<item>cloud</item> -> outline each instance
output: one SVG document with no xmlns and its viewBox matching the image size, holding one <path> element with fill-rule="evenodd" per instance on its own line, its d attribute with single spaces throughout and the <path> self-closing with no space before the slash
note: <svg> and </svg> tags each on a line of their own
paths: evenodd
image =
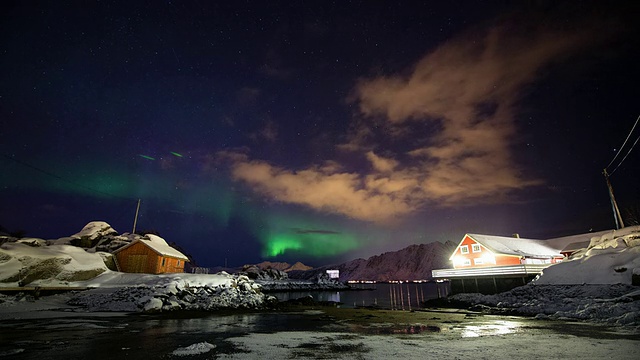
<svg viewBox="0 0 640 360">
<path fill-rule="evenodd" d="M 398 162 L 392 159 L 384 158 L 376 155 L 372 150 L 366 153 L 367 158 L 372 164 L 375 170 L 379 171 L 384 173 L 393 171 L 396 166 L 398 166 Z"/>
<path fill-rule="evenodd" d="M 534 81 L 544 66 L 561 60 L 592 44 L 596 37 L 591 28 L 566 26 L 572 30 L 551 30 L 533 25 L 520 26 L 517 21 L 502 23 L 486 30 L 463 34 L 430 52 L 404 73 L 359 79 L 349 100 L 358 106 L 359 113 L 351 124 L 349 141 L 336 148 L 350 153 L 350 164 L 334 162 L 293 170 L 238 155 L 231 167 L 233 179 L 243 182 L 262 195 L 279 202 L 303 205 L 321 211 L 372 222 L 393 222 L 426 206 L 456 206 L 490 202 L 508 201 L 511 192 L 542 184 L 541 180 L 527 177 L 524 169 L 519 168 L 512 156 L 513 139 L 518 135 L 514 120 L 522 90 Z M 362 160 L 356 169 L 352 164 L 358 159 Z"/>
<path fill-rule="evenodd" d="M 586 46 L 594 39 L 592 31 L 554 32 L 529 27 L 521 32 L 510 23 L 494 27 L 478 35 L 468 34 L 445 44 L 424 57 L 405 75 L 381 76 L 358 80 L 351 100 L 356 102 L 362 115 L 368 118 L 383 118 L 392 132 L 403 137 L 414 122 L 436 123 L 439 130 L 425 135 L 427 145 L 410 149 L 407 154 L 419 163 L 421 196 L 425 199 L 451 205 L 502 195 L 510 191 L 540 184 L 539 180 L 526 178 L 513 160 L 511 154 L 512 139 L 517 136 L 514 120 L 518 100 L 523 87 L 534 81 L 540 69 L 551 62 L 558 61 Z M 361 133 L 356 133 L 353 144 L 361 143 Z"/>
<path fill-rule="evenodd" d="M 235 161 L 231 168 L 234 180 L 240 180 L 252 187 L 256 191 L 276 201 L 302 205 L 321 211 L 340 214 L 353 218 L 362 220 L 387 222 L 399 216 L 407 214 L 416 209 L 402 193 L 407 184 L 398 184 L 391 180 L 382 183 L 372 178 L 365 181 L 358 173 L 350 172 L 332 172 L 333 167 L 314 167 L 297 171 L 293 171 L 271 165 L 264 161 Z"/>
</svg>

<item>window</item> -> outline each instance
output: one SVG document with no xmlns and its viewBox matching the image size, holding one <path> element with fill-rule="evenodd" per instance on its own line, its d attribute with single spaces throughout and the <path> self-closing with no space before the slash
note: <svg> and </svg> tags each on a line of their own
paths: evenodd
<svg viewBox="0 0 640 360">
<path fill-rule="evenodd" d="M 476 265 L 480 265 L 484 264 L 484 263 L 483 259 L 479 258 L 475 258 L 474 260 L 474 264 Z"/>
<path fill-rule="evenodd" d="M 466 266 L 470 266 L 471 264 L 471 263 L 470 259 L 464 259 L 463 264 L 461 265 Z"/>
<path fill-rule="evenodd" d="M 161 266 L 164 267 L 165 265 L 165 258 L 162 258 Z"/>
<path fill-rule="evenodd" d="M 472 252 L 476 253 L 477 252 L 481 252 L 481 248 L 479 244 L 473 244 L 472 247 Z"/>
<path fill-rule="evenodd" d="M 177 260 L 177 265 L 175 265 L 179 267 L 180 265 L 180 260 Z"/>
<path fill-rule="evenodd" d="M 461 254 L 468 254 L 469 252 L 469 250 L 468 245 L 465 245 L 460 247 Z"/>
</svg>

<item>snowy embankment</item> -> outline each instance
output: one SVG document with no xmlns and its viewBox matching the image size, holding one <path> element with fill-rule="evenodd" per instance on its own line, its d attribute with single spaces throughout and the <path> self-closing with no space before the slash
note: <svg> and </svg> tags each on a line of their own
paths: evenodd
<svg viewBox="0 0 640 360">
<path fill-rule="evenodd" d="M 202 275 L 190 274 L 167 274 L 163 275 L 129 274 L 109 272 L 91 281 L 81 283 L 94 289 L 80 292 L 67 303 L 81 306 L 88 311 L 101 311 L 152 312 L 185 310 L 192 311 L 209 311 L 223 309 L 260 309 L 271 303 L 277 301 L 273 297 L 263 294 L 259 285 L 242 275 L 232 275 L 224 273 Z"/>
<path fill-rule="evenodd" d="M 68 304 L 82 307 L 83 311 L 104 311 L 149 312 L 187 310 L 209 311 L 220 309 L 258 309 L 276 301 L 273 297 L 263 294 L 261 286 L 243 275 L 231 275 L 224 272 L 210 275 L 184 274 L 129 274 L 109 270 L 104 262 L 111 254 L 99 252 L 89 252 L 79 247 L 63 244 L 59 245 L 40 239 L 12 239 L 0 244 L 0 289 L 69 288 L 89 288 L 89 290 L 78 292 L 69 300 Z M 5 309 L 12 305 L 19 305 L 14 296 L 0 296 L 0 301 Z"/>
<path fill-rule="evenodd" d="M 460 294 L 449 297 L 450 302 L 470 305 L 487 306 L 487 310 L 555 319 L 577 319 L 619 325 L 640 326 L 640 287 L 632 285 L 634 273 L 637 277 L 640 272 L 640 226 L 633 226 L 592 238 L 588 248 L 575 254 L 568 260 L 545 269 L 542 274 L 529 284 L 503 293 L 493 295 L 471 294 Z"/>
<path fill-rule="evenodd" d="M 619 284 L 613 285 L 528 285 L 519 287 L 507 292 L 493 295 L 471 294 L 459 294 L 451 297 L 450 301 L 467 304 L 476 310 L 485 310 L 495 313 L 504 313 L 518 315 L 534 316 L 540 319 L 570 319 L 585 320 L 613 325 L 640 326 L 640 291 L 637 287 Z"/>
</svg>

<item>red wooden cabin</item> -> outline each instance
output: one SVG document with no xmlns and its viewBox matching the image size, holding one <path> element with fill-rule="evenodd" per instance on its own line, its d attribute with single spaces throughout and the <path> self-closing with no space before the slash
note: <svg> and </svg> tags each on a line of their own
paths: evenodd
<svg viewBox="0 0 640 360">
<path fill-rule="evenodd" d="M 135 240 L 129 244 L 114 251 L 117 267 L 121 272 L 158 274 L 165 273 L 180 273 L 184 272 L 185 262 L 189 260 L 184 254 L 169 246 L 163 238 L 152 234 L 148 234 L 143 237 Z"/>
<path fill-rule="evenodd" d="M 466 234 L 461 241 L 450 258 L 453 263 L 453 269 L 477 267 L 502 266 L 528 264 L 553 264 L 557 262 L 561 262 L 564 256 L 558 250 L 550 246 L 548 242 L 541 240 L 525 239 L 517 237 L 507 237 L 473 234 Z"/>
</svg>

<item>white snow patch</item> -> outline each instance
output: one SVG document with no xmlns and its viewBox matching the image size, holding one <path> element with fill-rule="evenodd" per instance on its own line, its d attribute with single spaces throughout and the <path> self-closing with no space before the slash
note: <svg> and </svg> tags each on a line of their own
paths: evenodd
<svg viewBox="0 0 640 360">
<path fill-rule="evenodd" d="M 202 342 L 186 346 L 188 347 L 179 348 L 173 351 L 171 355 L 178 356 L 185 356 L 196 355 L 206 353 L 210 351 L 216 347 L 216 346 L 207 342 Z"/>
</svg>

